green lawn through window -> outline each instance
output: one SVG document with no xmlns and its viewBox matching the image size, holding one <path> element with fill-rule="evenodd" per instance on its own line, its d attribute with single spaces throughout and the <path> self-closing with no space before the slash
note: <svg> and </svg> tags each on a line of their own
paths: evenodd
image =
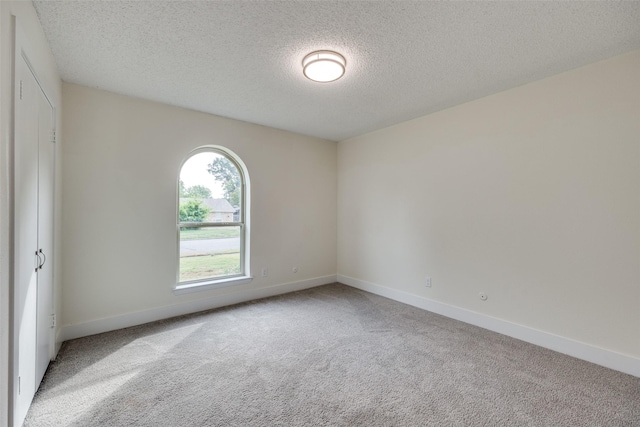
<svg viewBox="0 0 640 427">
<path fill-rule="evenodd" d="M 194 229 L 181 229 L 180 236 L 180 240 L 212 239 L 227 238 L 238 237 L 240 234 L 240 227 L 210 227 L 206 228 L 202 228 Z"/>
<path fill-rule="evenodd" d="M 180 258 L 180 282 L 186 281 L 232 275 L 240 273 L 240 252 L 226 252 L 210 255 L 190 256 Z"/>
</svg>

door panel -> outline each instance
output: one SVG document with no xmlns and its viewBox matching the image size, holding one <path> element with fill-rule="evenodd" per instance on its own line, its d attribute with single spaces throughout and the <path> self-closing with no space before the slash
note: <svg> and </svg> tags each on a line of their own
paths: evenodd
<svg viewBox="0 0 640 427">
<path fill-rule="evenodd" d="M 38 101 L 37 92 L 40 88 L 23 58 L 18 55 L 16 65 L 15 114 L 14 182 L 15 212 L 14 250 L 15 316 L 18 346 L 17 368 L 18 372 L 18 380 L 16 386 L 17 398 L 14 416 L 14 424 L 20 425 L 28 409 L 36 389 L 36 359 L 37 275 L 36 268 L 38 264 L 35 252 L 37 248 L 38 210 L 37 199 L 38 187 Z"/>
<path fill-rule="evenodd" d="M 53 121 L 53 110 L 43 92 L 38 85 L 38 146 L 38 248 L 42 261 L 38 274 L 37 297 L 37 354 L 36 377 L 36 390 L 42 379 L 51 360 L 52 350 L 52 337 L 51 316 L 53 312 L 53 256 L 54 192 L 54 145 L 52 132 L 54 128 Z"/>
</svg>

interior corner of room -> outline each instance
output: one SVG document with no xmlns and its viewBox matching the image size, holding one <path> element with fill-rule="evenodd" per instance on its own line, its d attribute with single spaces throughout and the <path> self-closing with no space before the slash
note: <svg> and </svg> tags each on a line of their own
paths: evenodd
<svg viewBox="0 0 640 427">
<path fill-rule="evenodd" d="M 0 2 L 0 376 L 0 427 L 20 426 L 32 399 L 19 397 L 19 387 L 32 395 L 63 341 L 337 282 L 640 377 L 640 111 L 640 51 L 637 47 L 589 64 L 413 118 L 340 139 L 322 138 L 63 81 L 32 2 Z M 239 285 L 182 293 L 176 292 L 176 184 L 181 162 L 190 151 L 211 143 L 212 135 L 244 162 L 251 176 L 251 279 Z M 30 285 L 23 289 L 14 286 L 18 265 L 28 265 Z M 36 299 L 48 305 L 38 318 Z M 20 364 L 38 367 L 20 372 Z M 33 320 L 26 326 L 20 323 L 28 316 Z"/>
</svg>

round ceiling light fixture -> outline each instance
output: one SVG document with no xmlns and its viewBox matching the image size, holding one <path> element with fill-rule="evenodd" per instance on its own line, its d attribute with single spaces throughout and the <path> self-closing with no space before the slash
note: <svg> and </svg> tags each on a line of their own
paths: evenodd
<svg viewBox="0 0 640 427">
<path fill-rule="evenodd" d="M 345 72 L 346 62 L 345 58 L 337 52 L 324 50 L 315 51 L 305 56 L 302 62 L 303 70 L 304 75 L 311 80 L 323 83 L 335 81 L 343 76 Z"/>
</svg>

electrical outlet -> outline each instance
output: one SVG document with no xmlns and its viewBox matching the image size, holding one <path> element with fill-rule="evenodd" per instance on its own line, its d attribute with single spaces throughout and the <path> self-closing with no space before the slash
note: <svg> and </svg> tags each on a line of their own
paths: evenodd
<svg viewBox="0 0 640 427">
<path fill-rule="evenodd" d="M 266 268 L 262 268 L 261 272 L 261 276 L 264 277 L 268 277 L 268 269 Z"/>
<path fill-rule="evenodd" d="M 425 286 L 426 287 L 430 288 L 431 286 L 432 288 L 432 281 L 431 277 L 426 277 Z"/>
</svg>

